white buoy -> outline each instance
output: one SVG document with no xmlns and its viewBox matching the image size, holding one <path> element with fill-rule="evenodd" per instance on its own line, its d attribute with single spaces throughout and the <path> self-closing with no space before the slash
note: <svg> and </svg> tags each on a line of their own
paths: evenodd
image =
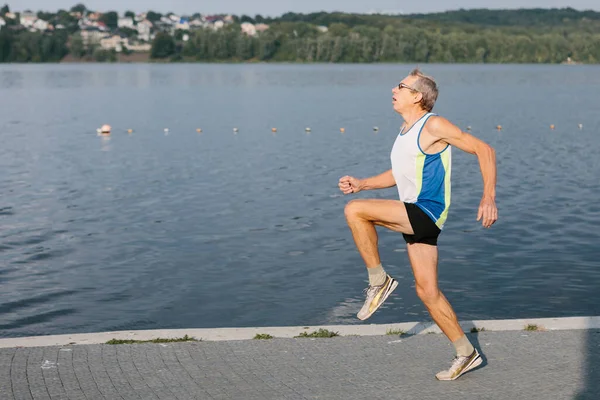
<svg viewBox="0 0 600 400">
<path fill-rule="evenodd" d="M 376 125 L 374 128 L 373 126 L 373 131 L 377 132 L 378 130 L 379 132 L 379 129 Z"/>
<path fill-rule="evenodd" d="M 581 131 L 583 128 L 583 124 L 580 123 L 578 126 Z"/>
<path fill-rule="evenodd" d="M 233 132 L 236 133 L 239 131 L 237 127 L 235 127 L 234 129 L 233 127 Z"/>
<path fill-rule="evenodd" d="M 307 132 L 311 132 L 311 128 L 310 127 L 306 127 L 305 130 Z"/>
<path fill-rule="evenodd" d="M 165 128 L 164 131 L 166 133 L 170 132 L 169 131 L 169 128 Z"/>
<path fill-rule="evenodd" d="M 106 124 L 102 126 L 100 130 L 101 130 L 101 133 L 106 134 L 110 134 L 112 129 L 110 125 Z"/>
</svg>

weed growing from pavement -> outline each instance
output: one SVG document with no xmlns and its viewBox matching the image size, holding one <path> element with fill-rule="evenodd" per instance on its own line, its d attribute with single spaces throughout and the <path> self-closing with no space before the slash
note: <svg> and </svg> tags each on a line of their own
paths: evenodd
<svg viewBox="0 0 600 400">
<path fill-rule="evenodd" d="M 120 339 L 112 339 L 105 343 L 111 345 L 128 344 L 151 343 L 168 343 L 181 342 L 196 341 L 200 341 L 190 336 L 186 335 L 180 338 L 157 338 L 149 340 L 142 340 Z"/>
<path fill-rule="evenodd" d="M 333 332 L 322 328 L 317 331 L 311 332 L 313 333 L 302 332 L 297 336 L 294 337 L 319 338 L 329 338 L 333 337 L 340 336 L 338 332 Z"/>
</svg>

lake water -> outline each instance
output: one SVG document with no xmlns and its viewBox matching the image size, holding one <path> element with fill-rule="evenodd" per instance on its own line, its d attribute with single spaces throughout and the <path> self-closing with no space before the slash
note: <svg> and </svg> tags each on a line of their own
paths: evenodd
<svg viewBox="0 0 600 400">
<path fill-rule="evenodd" d="M 354 316 L 362 304 L 367 275 L 344 219 L 343 206 L 352 198 L 397 198 L 396 188 L 343 197 L 336 186 L 342 175 L 371 176 L 390 168 L 389 153 L 402 121 L 391 107 L 391 90 L 414 66 L 408 65 L 69 65 L 0 65 L 0 337 L 132 329 L 264 326 L 362 323 Z M 441 89 L 435 111 L 494 146 L 497 153 L 499 222 L 487 231 L 475 220 L 483 184 L 476 157 L 454 151 L 452 208 L 440 241 L 440 284 L 462 320 L 600 315 L 600 203 L 600 66 L 460 65 L 424 65 L 424 71 L 435 76 Z M 367 323 L 390 323 L 430 319 L 417 297 L 402 235 L 381 229 L 380 250 L 384 267 L 400 281 L 395 293 Z M 95 129 L 106 122 L 114 126 L 111 137 L 99 137 Z"/>
</svg>

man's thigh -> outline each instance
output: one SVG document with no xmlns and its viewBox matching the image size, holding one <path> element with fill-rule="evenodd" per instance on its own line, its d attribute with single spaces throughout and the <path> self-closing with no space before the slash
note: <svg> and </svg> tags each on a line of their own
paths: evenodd
<svg viewBox="0 0 600 400">
<path fill-rule="evenodd" d="M 355 215 L 368 220 L 377 225 L 382 226 L 394 231 L 410 235 L 414 234 L 407 212 L 406 208 L 403 202 L 398 200 L 374 199 L 357 199 L 349 202 L 346 206 L 345 212 L 347 216 L 351 215 Z"/>
<path fill-rule="evenodd" d="M 412 244 L 407 244 L 407 250 L 409 259 L 413 272 L 417 286 L 418 286 L 424 289 L 436 289 L 438 284 L 437 279 L 438 250 L 437 246 L 420 243 L 416 243 Z"/>
</svg>

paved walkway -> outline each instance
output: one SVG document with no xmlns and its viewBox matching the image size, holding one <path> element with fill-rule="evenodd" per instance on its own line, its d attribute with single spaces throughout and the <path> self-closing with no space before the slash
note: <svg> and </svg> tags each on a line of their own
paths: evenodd
<svg viewBox="0 0 600 400">
<path fill-rule="evenodd" d="M 437 399 L 595 399 L 600 399 L 600 329 L 536 332 L 520 331 L 484 332 L 469 335 L 473 343 L 484 352 L 483 365 L 453 382 L 437 382 L 434 373 L 449 366 L 453 352 L 450 343 L 441 334 L 425 334 L 410 336 L 350 336 L 318 339 L 294 338 L 263 340 L 202 341 L 181 343 L 117 345 L 96 344 L 17 348 L 0 348 L 0 400 L 17 399 L 139 399 L 241 399 L 245 400 L 290 399 Z"/>
</svg>

